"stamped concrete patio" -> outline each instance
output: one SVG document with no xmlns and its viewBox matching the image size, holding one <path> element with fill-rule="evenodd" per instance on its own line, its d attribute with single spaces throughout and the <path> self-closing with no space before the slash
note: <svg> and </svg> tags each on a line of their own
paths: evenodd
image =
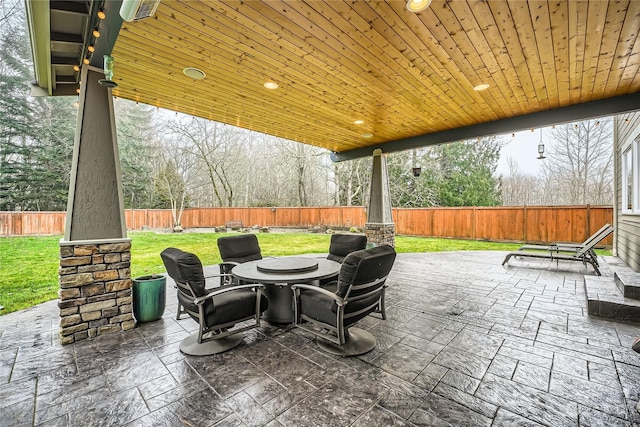
<svg viewBox="0 0 640 427">
<path fill-rule="evenodd" d="M 378 346 L 370 353 L 357 358 L 337 358 L 320 352 L 311 337 L 294 329 L 267 325 L 245 334 L 244 343 L 226 354 L 199 358 L 185 356 L 178 351 L 179 342 L 197 327 L 192 319 L 175 320 L 175 290 L 168 285 L 168 305 L 162 320 L 139 325 L 136 329 L 63 346 L 58 343 L 58 311 L 55 301 L 0 317 L 0 425 L 5 426 L 23 425 L 62 426 L 183 426 L 412 426 L 640 426 L 640 416 L 635 408 L 640 398 L 640 356 L 629 348 L 634 338 L 640 334 L 640 324 L 615 322 L 587 316 L 582 275 L 594 273 L 579 263 L 515 262 L 503 269 L 504 252 L 453 252 L 445 253 L 399 254 L 388 284 L 388 320 L 370 317 L 360 322 L 378 338 Z M 603 276 L 612 275 L 604 259 Z"/>
</svg>

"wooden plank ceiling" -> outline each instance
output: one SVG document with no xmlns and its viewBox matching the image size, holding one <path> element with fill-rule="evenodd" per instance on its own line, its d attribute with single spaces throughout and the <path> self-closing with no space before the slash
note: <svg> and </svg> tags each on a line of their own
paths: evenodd
<svg viewBox="0 0 640 427">
<path fill-rule="evenodd" d="M 406 1 L 178 1 L 162 0 L 154 16 L 137 22 L 123 24 L 112 53 L 115 59 L 114 79 L 119 85 L 113 95 L 341 152 L 390 141 L 470 126 L 640 91 L 640 39 L 640 1 L 557 1 L 510 1 L 502 0 L 452 1 L 434 0 L 429 8 L 417 14 L 406 11 Z M 206 72 L 206 79 L 197 81 L 182 74 L 185 67 L 194 67 Z M 275 81 L 280 87 L 273 91 L 262 87 L 265 81 Z M 489 84 L 485 91 L 474 91 L 474 85 Z"/>
</svg>

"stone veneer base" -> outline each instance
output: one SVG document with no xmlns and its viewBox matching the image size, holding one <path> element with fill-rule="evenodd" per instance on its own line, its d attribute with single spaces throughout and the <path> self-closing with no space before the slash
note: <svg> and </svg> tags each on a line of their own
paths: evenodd
<svg viewBox="0 0 640 427">
<path fill-rule="evenodd" d="M 132 312 L 132 285 L 130 269 L 131 249 L 130 239 L 112 239 L 104 241 L 60 242 L 59 294 L 60 324 L 60 338 L 62 345 L 107 333 L 111 333 L 134 328 L 135 324 Z"/>
<path fill-rule="evenodd" d="M 374 243 L 379 246 L 385 244 L 395 247 L 395 224 L 393 223 L 384 224 L 376 223 L 365 223 L 365 235 L 369 243 Z"/>
</svg>

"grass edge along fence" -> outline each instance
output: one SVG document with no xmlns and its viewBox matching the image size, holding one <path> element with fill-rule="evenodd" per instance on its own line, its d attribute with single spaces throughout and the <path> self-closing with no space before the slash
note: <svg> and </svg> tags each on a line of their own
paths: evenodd
<svg viewBox="0 0 640 427">
<path fill-rule="evenodd" d="M 397 234 L 413 236 L 496 241 L 501 242 L 521 242 L 538 243 L 554 241 L 582 242 L 604 224 L 613 222 L 613 208 L 609 206 L 580 205 L 576 206 L 533 206 L 475 207 L 393 208 L 393 215 Z M 364 207 L 279 207 L 191 208 L 184 211 L 181 225 L 186 228 L 201 228 L 222 226 L 230 222 L 240 223 L 245 226 L 308 228 L 318 226 L 340 230 L 355 227 L 362 229 L 366 221 L 366 212 Z M 0 236 L 56 235 L 64 233 L 65 212 L 0 212 Z M 128 230 L 172 228 L 172 212 L 167 209 L 126 209 L 125 214 Z M 612 245 L 611 235 L 602 243 Z"/>
</svg>

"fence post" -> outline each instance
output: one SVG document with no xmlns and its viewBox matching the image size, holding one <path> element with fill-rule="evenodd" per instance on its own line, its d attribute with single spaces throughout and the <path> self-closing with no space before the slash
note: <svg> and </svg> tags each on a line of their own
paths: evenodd
<svg viewBox="0 0 640 427">
<path fill-rule="evenodd" d="M 587 239 L 591 234 L 591 227 L 590 208 L 590 204 L 586 204 L 586 229 L 584 232 L 584 238 Z"/>
<path fill-rule="evenodd" d="M 433 237 L 434 235 L 434 223 L 435 209 L 432 207 L 428 208 L 431 210 L 431 236 L 429 237 Z"/>
<path fill-rule="evenodd" d="M 476 208 L 474 205 L 472 208 L 472 239 L 475 240 L 476 240 L 476 221 L 477 217 L 476 212 Z"/>
<path fill-rule="evenodd" d="M 523 207 L 523 240 L 526 244 L 527 240 L 527 207 L 525 204 Z"/>
</svg>

